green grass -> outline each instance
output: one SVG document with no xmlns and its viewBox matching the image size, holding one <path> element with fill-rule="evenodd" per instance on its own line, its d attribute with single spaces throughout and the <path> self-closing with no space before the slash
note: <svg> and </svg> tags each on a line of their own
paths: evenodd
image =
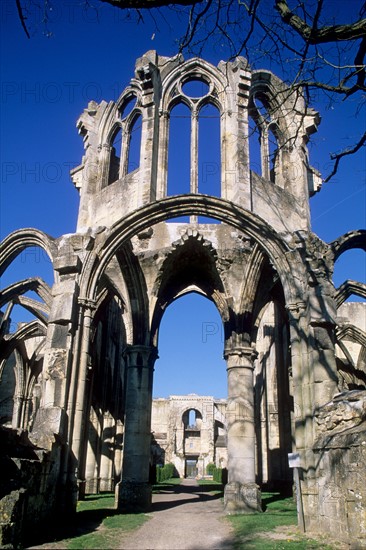
<svg viewBox="0 0 366 550">
<path fill-rule="evenodd" d="M 138 528 L 148 519 L 148 515 L 142 514 L 116 514 L 105 517 L 98 531 L 82 535 L 74 538 L 68 542 L 67 547 L 70 550 L 85 549 L 107 549 L 118 548 L 121 540 L 121 535 L 127 532 Z"/>
<path fill-rule="evenodd" d="M 154 484 L 153 487 L 153 493 L 156 494 L 170 490 L 176 486 L 181 484 L 181 478 L 171 478 L 162 482 Z"/>
<path fill-rule="evenodd" d="M 125 533 L 136 529 L 149 519 L 147 515 L 142 513 L 138 514 L 122 514 L 117 512 L 114 508 L 115 497 L 113 492 L 97 495 L 88 495 L 83 501 L 79 501 L 77 505 L 77 511 L 75 524 L 72 530 L 73 536 L 67 535 L 67 538 L 58 540 L 64 545 L 61 547 L 69 550 L 88 549 L 106 549 L 119 548 L 121 541 L 121 537 Z"/>
<path fill-rule="evenodd" d="M 296 505 L 292 497 L 288 498 L 281 497 L 280 493 L 262 493 L 262 503 L 264 512 L 247 515 L 239 515 L 227 516 L 234 529 L 235 537 L 233 546 L 233 550 L 240 550 L 243 548 L 250 550 L 298 550 L 327 549 L 331 550 L 332 546 L 327 545 L 309 538 L 304 535 L 300 534 L 296 528 L 297 524 L 297 520 Z M 275 538 L 275 531 L 279 532 L 282 526 L 289 526 L 290 528 L 282 531 L 282 538 Z"/>
<path fill-rule="evenodd" d="M 214 495 L 220 494 L 223 495 L 223 485 L 212 480 L 205 479 L 201 479 L 197 481 L 200 487 L 202 487 L 203 492 L 208 492 Z"/>
<path fill-rule="evenodd" d="M 84 500 L 78 501 L 77 506 L 77 512 L 83 512 L 91 510 L 109 509 L 113 509 L 114 507 L 115 496 L 114 493 L 102 493 L 104 494 L 87 495 Z"/>
</svg>

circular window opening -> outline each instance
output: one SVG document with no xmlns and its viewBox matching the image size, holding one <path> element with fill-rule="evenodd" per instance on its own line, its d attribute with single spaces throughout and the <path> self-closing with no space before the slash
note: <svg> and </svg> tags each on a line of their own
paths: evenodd
<svg viewBox="0 0 366 550">
<path fill-rule="evenodd" d="M 196 98 L 202 97 L 206 96 L 209 92 L 209 85 L 202 80 L 197 78 L 195 79 L 191 79 L 185 82 L 182 86 L 182 90 L 185 95 L 189 97 Z"/>
</svg>

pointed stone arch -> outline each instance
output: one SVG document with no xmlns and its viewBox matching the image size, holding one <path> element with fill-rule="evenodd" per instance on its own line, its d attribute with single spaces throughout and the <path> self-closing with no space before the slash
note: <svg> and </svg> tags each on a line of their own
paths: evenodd
<svg viewBox="0 0 366 550">
<path fill-rule="evenodd" d="M 23 280 L 19 281 L 11 285 L 0 291 L 0 308 L 4 306 L 5 303 L 11 301 L 16 297 L 21 295 L 31 290 L 36 292 L 45 302 L 44 307 L 44 312 L 49 312 L 52 297 L 51 296 L 51 290 L 48 284 L 39 277 L 33 277 Z"/>
<path fill-rule="evenodd" d="M 57 253 L 57 247 L 55 239 L 54 239 L 42 231 L 35 229 L 21 229 L 13 232 L 6 237 L 0 244 L 0 276 L 10 264 L 25 248 L 33 246 L 38 246 L 46 252 L 53 266 Z"/>
<path fill-rule="evenodd" d="M 206 239 L 197 229 L 189 227 L 181 236 L 179 240 L 174 241 L 170 251 L 159 268 L 153 289 L 153 294 L 156 298 L 152 314 L 151 333 L 152 342 L 156 345 L 158 329 L 163 313 L 170 303 L 184 294 L 194 291 L 213 301 L 224 318 L 229 316 L 224 286 L 220 276 L 217 264 L 217 252 L 210 241 Z"/>
<path fill-rule="evenodd" d="M 362 283 L 357 281 L 351 280 L 347 280 L 339 286 L 336 290 L 335 297 L 336 304 L 338 309 L 352 294 L 359 296 L 366 299 L 366 283 Z"/>
<path fill-rule="evenodd" d="M 338 259 L 340 255 L 347 251 L 355 248 L 359 248 L 366 251 L 366 230 L 357 230 L 355 231 L 351 231 L 341 236 L 337 239 L 331 242 L 330 245 L 334 255 L 334 262 Z"/>
<path fill-rule="evenodd" d="M 3 346 L 0 365 L 0 375 L 4 364 L 4 363 L 18 345 L 24 345 L 25 341 L 34 337 L 39 337 L 44 338 L 46 334 L 46 326 L 38 320 L 34 320 L 21 326 L 16 332 L 12 334 L 3 342 Z"/>
</svg>

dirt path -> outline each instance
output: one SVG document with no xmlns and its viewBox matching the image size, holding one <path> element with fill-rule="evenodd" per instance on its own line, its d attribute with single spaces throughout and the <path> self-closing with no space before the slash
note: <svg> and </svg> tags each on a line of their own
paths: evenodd
<svg viewBox="0 0 366 550">
<path fill-rule="evenodd" d="M 122 539 L 119 548 L 125 550 L 228 550 L 232 548 L 232 531 L 229 524 L 224 519 L 221 500 L 218 495 L 213 495 L 204 491 L 205 487 L 200 487 L 195 480 L 184 479 L 181 485 L 175 487 L 171 490 L 154 495 L 152 510 L 149 514 L 152 518 L 140 528 L 131 534 L 126 534 Z"/>
<path fill-rule="evenodd" d="M 117 528 L 109 529 L 100 524 L 94 526 L 90 525 L 86 532 L 102 535 L 104 543 L 103 548 L 109 543 L 111 548 L 122 550 L 233 550 L 238 544 L 229 522 L 225 520 L 222 503 L 220 496 L 209 492 L 209 486 L 199 486 L 195 480 L 184 479 L 181 484 L 177 485 L 153 495 L 153 502 L 151 511 L 147 514 L 150 518 L 141 527 L 133 531 L 123 531 Z M 256 533 L 256 538 L 270 539 L 274 544 L 278 543 L 278 548 L 282 548 L 282 540 L 292 540 L 296 542 L 303 540 L 303 536 L 294 525 L 285 526 L 276 528 L 273 532 Z M 28 547 L 28 550 L 64 550 L 75 536 L 85 534 L 85 523 L 78 528 L 79 533 L 74 532 L 64 533 L 54 542 Z M 315 537 L 319 545 L 311 538 L 309 542 L 309 548 L 333 548 L 339 550 L 349 549 L 348 544 L 328 540 L 324 537 Z M 241 540 L 242 549 L 253 540 L 250 534 L 248 540 L 244 536 Z M 82 547 L 86 549 L 85 542 Z"/>
</svg>

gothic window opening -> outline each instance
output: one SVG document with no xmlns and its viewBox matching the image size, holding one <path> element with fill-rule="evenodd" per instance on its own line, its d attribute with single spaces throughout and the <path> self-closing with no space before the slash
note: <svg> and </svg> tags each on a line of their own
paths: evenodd
<svg viewBox="0 0 366 550">
<path fill-rule="evenodd" d="M 250 168 L 265 179 L 274 183 L 276 182 L 276 177 L 279 149 L 279 130 L 277 124 L 272 120 L 271 115 L 264 101 L 255 94 L 251 101 L 250 112 L 249 134 L 250 150 Z"/>
<path fill-rule="evenodd" d="M 190 192 L 190 136 L 191 127 L 190 120 L 191 118 L 189 109 L 184 103 L 180 103 L 172 109 L 170 114 L 169 129 L 168 166 L 167 195 L 170 196 L 180 194 L 185 194 Z M 189 220 L 188 216 L 182 216 L 171 221 L 178 222 L 182 222 L 187 223 Z"/>
<path fill-rule="evenodd" d="M 133 120 L 130 127 L 129 138 L 128 157 L 127 174 L 139 168 L 140 166 L 140 152 L 141 148 L 142 128 L 142 117 L 139 113 Z"/>
<path fill-rule="evenodd" d="M 6 362 L 3 368 L 0 379 L 0 425 L 12 427 L 14 403 L 16 398 L 16 376 L 15 372 L 16 368 L 16 362 L 15 353 L 13 352 Z"/>
<path fill-rule="evenodd" d="M 279 149 L 277 137 L 278 133 L 278 128 L 276 124 L 273 123 L 268 126 L 268 162 L 269 178 L 272 183 L 276 183 L 276 178 L 277 166 L 279 155 Z"/>
<path fill-rule="evenodd" d="M 188 427 L 191 428 L 195 428 L 196 426 L 196 412 L 195 410 L 191 410 L 189 411 L 188 420 Z"/>
<path fill-rule="evenodd" d="M 125 99 L 119 110 L 119 120 L 113 131 L 109 144 L 109 163 L 108 170 L 107 185 L 110 185 L 120 179 L 128 173 L 139 167 L 140 163 L 141 129 L 141 115 L 135 111 L 137 100 L 136 96 L 131 95 Z"/>
<path fill-rule="evenodd" d="M 200 412 L 195 409 L 189 409 L 184 413 L 182 418 L 186 435 L 186 437 L 200 437 L 201 428 L 202 422 L 202 416 Z"/>
<path fill-rule="evenodd" d="M 221 160 L 220 111 L 214 104 L 212 93 L 212 84 L 201 75 L 192 74 L 177 84 L 177 90 L 180 94 L 174 100 L 174 105 L 170 112 L 168 147 L 168 162 L 167 195 L 171 195 L 185 193 L 200 194 L 221 197 Z M 189 219 L 179 220 L 194 223 L 219 223 L 217 220 L 200 216 L 192 215 Z"/>
<path fill-rule="evenodd" d="M 221 197 L 221 150 L 220 127 L 220 114 L 218 109 L 212 104 L 206 104 L 199 110 L 198 125 L 198 187 L 198 193 L 217 197 Z M 218 220 L 199 216 L 198 223 L 219 223 Z"/>
<path fill-rule="evenodd" d="M 3 368 L 0 374 L 0 425 L 27 430 L 31 429 L 34 421 L 35 415 L 40 403 L 40 387 L 37 381 L 42 368 L 42 360 L 36 357 L 37 352 L 41 351 L 43 345 L 39 337 L 29 337 L 24 347 L 24 342 L 16 344 L 16 348 L 6 360 Z M 26 348 L 35 349 L 35 353 L 31 355 Z"/>
<path fill-rule="evenodd" d="M 109 186 L 120 178 L 121 166 L 122 144 L 122 127 L 117 127 L 112 138 L 110 146 L 110 159 L 109 163 L 108 184 Z"/>
<path fill-rule="evenodd" d="M 249 116 L 249 139 L 250 161 L 250 170 L 254 172 L 259 175 L 263 174 L 262 173 L 261 162 L 261 137 L 259 128 L 257 124 L 253 118 Z"/>
<path fill-rule="evenodd" d="M 189 409 L 184 412 L 182 419 L 184 427 L 184 452 L 186 456 L 193 458 L 192 454 L 193 455 L 199 456 L 201 451 L 201 439 L 202 417 L 201 413 L 195 409 Z"/>
</svg>

